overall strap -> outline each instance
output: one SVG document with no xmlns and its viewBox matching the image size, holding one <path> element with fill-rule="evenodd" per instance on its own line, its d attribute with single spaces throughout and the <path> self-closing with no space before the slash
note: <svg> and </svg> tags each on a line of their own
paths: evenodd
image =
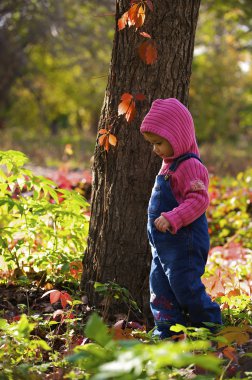
<svg viewBox="0 0 252 380">
<path fill-rule="evenodd" d="M 199 160 L 201 162 L 202 162 L 201 160 L 196 154 L 192 153 L 187 153 L 183 155 L 174 160 L 174 161 L 170 167 L 169 170 L 173 172 L 175 172 L 178 167 L 180 164 L 182 162 L 191 158 L 195 158 Z"/>
<path fill-rule="evenodd" d="M 176 171 L 178 167 L 182 162 L 191 158 L 194 158 L 202 162 L 200 158 L 196 154 L 192 153 L 187 153 L 185 154 L 180 156 L 176 159 L 174 161 L 170 167 L 168 172 L 165 177 L 166 181 L 169 178 L 172 173 Z"/>
</svg>

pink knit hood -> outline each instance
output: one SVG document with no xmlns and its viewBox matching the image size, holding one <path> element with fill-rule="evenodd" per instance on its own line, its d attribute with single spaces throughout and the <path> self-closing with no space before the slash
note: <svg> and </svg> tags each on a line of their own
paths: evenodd
<svg viewBox="0 0 252 380">
<path fill-rule="evenodd" d="M 169 141 L 172 146 L 174 151 L 174 155 L 164 160 L 167 163 L 184 154 L 189 152 L 199 155 L 199 152 L 196 140 L 193 120 L 190 112 L 181 102 L 174 98 L 170 98 L 166 99 L 158 99 L 153 102 L 150 110 L 145 117 L 140 128 L 141 133 L 150 132 L 158 135 Z"/>
</svg>

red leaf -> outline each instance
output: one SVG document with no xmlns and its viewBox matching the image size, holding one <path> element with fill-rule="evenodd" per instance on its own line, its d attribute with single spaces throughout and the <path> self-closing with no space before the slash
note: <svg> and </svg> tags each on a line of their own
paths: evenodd
<svg viewBox="0 0 252 380">
<path fill-rule="evenodd" d="M 233 242 L 229 244 L 228 248 L 225 249 L 223 253 L 223 257 L 228 260 L 234 260 L 239 259 L 243 257 L 244 257 L 245 251 L 241 244 Z"/>
<path fill-rule="evenodd" d="M 145 32 L 140 32 L 140 35 L 144 36 L 142 37 L 150 38 L 151 40 L 151 35 Z"/>
<path fill-rule="evenodd" d="M 155 41 L 149 39 L 141 44 L 138 49 L 138 52 L 141 59 L 147 64 L 152 64 L 156 62 L 157 58 L 157 52 L 156 45 Z"/>
<path fill-rule="evenodd" d="M 17 315 L 13 317 L 12 320 L 14 322 L 15 322 L 19 321 L 21 317 L 19 316 L 21 315 Z"/>
<path fill-rule="evenodd" d="M 50 302 L 51 304 L 55 303 L 60 299 L 61 293 L 60 291 L 56 290 L 55 290 L 51 292 L 50 295 Z"/>
<path fill-rule="evenodd" d="M 43 294 L 41 297 L 42 298 L 48 295 L 49 293 L 50 295 L 50 303 L 54 303 L 58 301 L 60 297 L 60 292 L 58 290 L 52 289 L 54 290 L 50 290 Z"/>
<path fill-rule="evenodd" d="M 125 12 L 119 20 L 118 18 L 118 27 L 119 31 L 124 29 L 126 26 L 128 22 L 128 12 Z"/>
<path fill-rule="evenodd" d="M 146 0 L 146 3 L 150 10 L 153 11 L 154 9 L 153 4 L 151 0 Z"/>
<path fill-rule="evenodd" d="M 134 96 L 135 100 L 141 101 L 146 100 L 146 98 L 144 94 L 140 93 L 139 93 Z"/>
<path fill-rule="evenodd" d="M 206 287 L 208 292 L 210 293 L 212 297 L 215 297 L 220 296 L 225 294 L 225 289 L 219 274 L 219 277 L 217 272 L 217 275 L 214 275 L 207 278 L 202 278 L 202 281 Z"/>
<path fill-rule="evenodd" d="M 68 303 L 67 301 L 72 301 L 72 299 L 70 295 L 66 292 L 62 291 L 60 297 L 61 303 L 63 308 L 65 308 L 66 307 Z"/>
<path fill-rule="evenodd" d="M 130 0 L 130 6 L 131 6 L 140 2 L 140 0 Z"/>
</svg>

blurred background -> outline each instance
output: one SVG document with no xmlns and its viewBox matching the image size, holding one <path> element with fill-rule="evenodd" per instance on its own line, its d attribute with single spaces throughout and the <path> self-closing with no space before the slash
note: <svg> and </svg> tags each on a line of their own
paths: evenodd
<svg viewBox="0 0 252 380">
<path fill-rule="evenodd" d="M 71 170 L 84 170 L 90 168 L 90 162 L 94 149 L 99 118 L 108 76 L 114 29 L 114 0 L 0 0 L 0 150 L 13 149 L 23 151 L 30 159 L 33 166 L 58 168 L 66 160 Z M 203 160 L 211 172 L 220 175 L 233 174 L 252 166 L 251 148 L 252 134 L 252 13 L 251 0 L 202 0 L 195 44 L 195 50 L 190 90 L 190 109 L 193 115 Z"/>
</svg>

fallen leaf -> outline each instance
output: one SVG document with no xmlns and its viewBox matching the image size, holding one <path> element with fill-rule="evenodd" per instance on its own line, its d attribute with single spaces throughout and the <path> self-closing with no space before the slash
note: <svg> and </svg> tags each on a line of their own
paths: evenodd
<svg viewBox="0 0 252 380">
<path fill-rule="evenodd" d="M 68 292 L 62 291 L 60 297 L 61 303 L 63 308 L 65 308 L 67 306 L 68 302 L 68 301 L 72 301 L 72 300 L 71 296 L 67 293 Z"/>
<path fill-rule="evenodd" d="M 226 347 L 225 347 L 222 352 L 224 356 L 231 360 L 231 361 L 238 362 L 237 354 L 235 348 L 230 346 Z"/>
<path fill-rule="evenodd" d="M 252 329 L 248 326 L 239 327 L 235 326 L 228 326 L 222 330 L 216 335 L 224 337 L 227 340 L 229 344 L 233 343 L 237 343 L 238 345 L 242 345 L 248 342 L 250 339 L 249 333 Z M 218 342 L 218 347 L 221 348 L 227 346 L 227 344 L 223 342 Z"/>
</svg>

